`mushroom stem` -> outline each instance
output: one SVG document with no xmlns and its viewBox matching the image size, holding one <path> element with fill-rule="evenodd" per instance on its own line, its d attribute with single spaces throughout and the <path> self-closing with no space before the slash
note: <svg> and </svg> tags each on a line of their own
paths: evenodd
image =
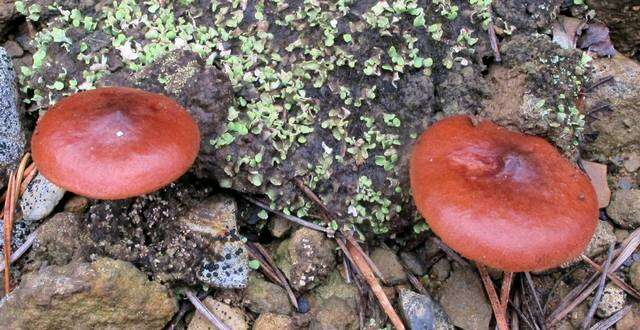
<svg viewBox="0 0 640 330">
<path fill-rule="evenodd" d="M 499 330 L 509 330 L 508 325 L 506 318 L 506 298 L 504 306 L 503 304 L 498 296 L 492 281 L 488 273 L 486 268 L 483 264 L 477 263 L 477 268 L 481 276 L 481 278 L 488 296 L 496 319 L 497 326 Z M 505 282 L 507 279 L 507 277 L 512 278 L 512 274 L 511 276 L 505 276 Z M 509 281 L 509 288 L 510 286 L 510 279 Z M 504 290 L 502 294 L 504 297 Z"/>
</svg>

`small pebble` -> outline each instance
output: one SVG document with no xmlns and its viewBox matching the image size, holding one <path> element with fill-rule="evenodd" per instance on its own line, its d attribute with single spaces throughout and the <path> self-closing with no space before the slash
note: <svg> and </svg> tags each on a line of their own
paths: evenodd
<svg viewBox="0 0 640 330">
<path fill-rule="evenodd" d="M 20 205 L 23 215 L 23 219 L 27 221 L 34 221 L 42 219 L 50 214 L 60 201 L 64 195 L 66 191 L 52 183 L 39 173 L 38 173 L 28 186 L 20 200 Z"/>
<path fill-rule="evenodd" d="M 605 287 L 601 300 L 597 308 L 597 313 L 598 317 L 602 318 L 606 318 L 621 310 L 624 306 L 626 298 L 626 293 L 621 289 L 613 284 L 609 283 Z"/>
</svg>

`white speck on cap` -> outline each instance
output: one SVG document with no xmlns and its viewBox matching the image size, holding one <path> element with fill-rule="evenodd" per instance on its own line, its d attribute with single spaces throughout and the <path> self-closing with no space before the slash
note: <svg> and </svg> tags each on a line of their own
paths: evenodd
<svg viewBox="0 0 640 330">
<path fill-rule="evenodd" d="M 124 132 L 120 131 L 118 131 L 114 134 L 118 137 L 122 137 L 124 134 Z"/>
</svg>

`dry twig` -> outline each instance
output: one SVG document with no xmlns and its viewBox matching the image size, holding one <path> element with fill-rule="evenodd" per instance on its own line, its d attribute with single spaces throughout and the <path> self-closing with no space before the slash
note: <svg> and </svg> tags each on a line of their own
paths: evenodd
<svg viewBox="0 0 640 330">
<path fill-rule="evenodd" d="M 403 330 L 405 329 L 404 325 L 391 304 L 368 264 L 365 260 L 360 250 L 349 241 L 347 246 L 352 256 L 355 265 L 360 271 L 363 277 L 380 303 L 380 305 L 389 318 L 393 326 L 398 330 Z"/>
<path fill-rule="evenodd" d="M 336 233 L 334 230 L 320 226 L 297 217 L 280 212 L 271 208 L 265 204 L 254 199 L 250 197 L 242 195 L 242 197 L 251 203 L 272 213 L 276 214 L 285 219 L 306 227 L 319 231 L 326 233 L 328 236 L 332 236 Z"/>
<path fill-rule="evenodd" d="M 220 330 L 233 330 L 225 324 L 216 316 L 196 297 L 192 291 L 187 289 L 186 291 L 186 295 L 189 300 L 194 306 L 198 312 L 202 315 L 215 327 Z"/>
<path fill-rule="evenodd" d="M 585 329 L 589 328 L 593 317 L 599 304 L 603 294 L 607 276 L 608 271 L 610 266 L 614 248 L 614 243 L 609 246 L 607 257 L 602 269 L 600 278 L 598 288 L 594 297 L 591 305 L 586 316 L 581 324 L 581 329 L 585 330 Z"/>
<path fill-rule="evenodd" d="M 477 262 L 477 267 L 481 276 L 481 278 L 490 301 L 496 320 L 497 325 L 500 330 L 508 330 L 508 325 L 505 313 L 503 313 L 503 307 L 490 277 L 485 266 Z"/>
<path fill-rule="evenodd" d="M 590 328 L 590 330 L 604 330 L 609 329 L 625 316 L 631 311 L 631 305 L 628 305 L 607 319 L 600 321 Z"/>
</svg>

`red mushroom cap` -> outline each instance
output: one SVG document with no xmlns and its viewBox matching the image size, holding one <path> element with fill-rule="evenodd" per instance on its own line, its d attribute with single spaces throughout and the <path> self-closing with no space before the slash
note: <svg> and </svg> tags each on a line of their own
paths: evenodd
<svg viewBox="0 0 640 330">
<path fill-rule="evenodd" d="M 598 217 L 597 199 L 589 179 L 544 139 L 509 131 L 488 121 L 481 121 L 476 127 L 468 116 L 454 116 L 439 121 L 422 134 L 414 147 L 410 165 L 411 188 L 415 204 L 434 232 L 449 246 L 467 258 L 498 269 L 515 272 L 548 269 L 559 265 L 579 255 L 589 242 L 595 230 Z"/>
<path fill-rule="evenodd" d="M 184 108 L 169 97 L 132 88 L 108 87 L 78 93 L 61 100 L 51 108 L 38 123 L 32 138 L 32 148 L 33 158 L 40 172 L 53 183 L 77 194 L 98 199 L 122 199 L 155 191 L 178 178 L 187 171 L 196 158 L 199 149 L 200 137 L 197 125 Z"/>
</svg>

